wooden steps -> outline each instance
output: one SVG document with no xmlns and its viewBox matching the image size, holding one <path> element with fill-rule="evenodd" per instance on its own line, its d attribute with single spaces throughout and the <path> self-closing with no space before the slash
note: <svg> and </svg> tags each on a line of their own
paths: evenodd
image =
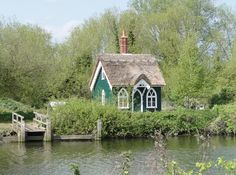
<svg viewBox="0 0 236 175">
<path fill-rule="evenodd" d="M 32 141 L 51 141 L 51 124 L 49 119 L 48 116 L 34 112 L 35 116 L 32 123 L 25 124 L 24 117 L 16 113 L 12 113 L 12 126 L 13 130 L 17 133 L 18 139 L 19 142 Z"/>
</svg>

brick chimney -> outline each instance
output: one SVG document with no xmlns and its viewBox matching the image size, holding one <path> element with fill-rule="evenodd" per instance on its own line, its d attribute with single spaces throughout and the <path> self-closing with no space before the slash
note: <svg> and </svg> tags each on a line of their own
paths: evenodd
<svg viewBox="0 0 236 175">
<path fill-rule="evenodd" d="M 124 29 L 121 37 L 120 40 L 120 54 L 126 54 L 128 51 L 128 38 L 125 34 Z"/>
</svg>

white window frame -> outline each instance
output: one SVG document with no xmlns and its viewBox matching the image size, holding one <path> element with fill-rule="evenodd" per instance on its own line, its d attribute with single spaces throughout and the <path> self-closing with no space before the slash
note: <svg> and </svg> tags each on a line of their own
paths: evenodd
<svg viewBox="0 0 236 175">
<path fill-rule="evenodd" d="M 153 109 L 153 108 L 157 108 L 157 94 L 154 88 L 150 88 L 147 92 L 146 99 L 146 108 Z M 149 98 L 151 101 L 151 105 L 149 106 L 148 102 Z M 154 92 L 154 95 L 149 95 L 149 94 L 151 91 Z M 153 103 L 152 99 L 155 98 L 155 105 L 153 105 Z"/>
<path fill-rule="evenodd" d="M 101 70 L 101 80 L 105 80 L 105 74 L 103 68 Z"/>
<path fill-rule="evenodd" d="M 106 96 L 104 88 L 102 91 L 101 98 L 102 105 L 105 105 L 106 100 Z"/>
<path fill-rule="evenodd" d="M 129 96 L 127 90 L 124 88 L 120 89 L 120 91 L 118 93 L 118 108 L 121 109 L 129 109 Z M 122 97 L 123 99 L 127 100 L 127 102 L 126 106 L 124 105 L 125 106 L 120 106 L 120 101 Z M 125 94 L 126 95 L 121 94 L 123 91 Z M 124 96 L 121 96 L 122 95 Z"/>
</svg>

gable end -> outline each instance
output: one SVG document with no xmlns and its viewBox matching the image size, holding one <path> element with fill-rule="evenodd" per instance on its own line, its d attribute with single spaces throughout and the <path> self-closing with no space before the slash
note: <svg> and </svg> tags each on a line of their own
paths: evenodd
<svg viewBox="0 0 236 175">
<path fill-rule="evenodd" d="M 100 63 L 98 63 L 92 78 L 90 86 L 90 91 L 92 92 L 94 88 L 96 81 L 99 75 L 100 70 L 102 70 L 103 73 L 105 77 L 104 77 L 107 81 L 111 90 L 112 90 L 112 86 L 108 78 L 105 70 L 102 65 L 101 61 L 98 62 Z"/>
</svg>

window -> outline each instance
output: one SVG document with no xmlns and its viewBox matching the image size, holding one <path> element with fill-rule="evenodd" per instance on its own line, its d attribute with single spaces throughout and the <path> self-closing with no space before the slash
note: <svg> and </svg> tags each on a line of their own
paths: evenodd
<svg viewBox="0 0 236 175">
<path fill-rule="evenodd" d="M 105 99 L 106 101 L 105 92 L 103 89 L 102 92 L 101 99 L 102 105 L 105 105 Z"/>
<path fill-rule="evenodd" d="M 103 68 L 101 71 L 101 80 L 105 80 L 105 74 Z"/>
<path fill-rule="evenodd" d="M 156 91 L 152 88 L 150 88 L 147 93 L 146 100 L 146 107 L 149 108 L 157 108 L 157 96 Z"/>
<path fill-rule="evenodd" d="M 128 109 L 129 107 L 128 95 L 127 91 L 123 88 L 118 92 L 118 108 L 123 109 Z"/>
</svg>

